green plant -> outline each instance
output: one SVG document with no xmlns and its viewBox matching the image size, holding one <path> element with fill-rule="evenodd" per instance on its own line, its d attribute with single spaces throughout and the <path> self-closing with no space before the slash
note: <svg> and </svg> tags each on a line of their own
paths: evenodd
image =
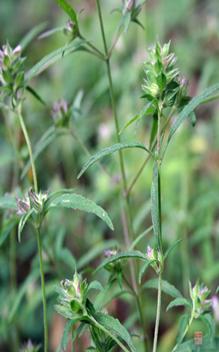
<svg viewBox="0 0 219 352">
<path fill-rule="evenodd" d="M 23 246 L 22 235 L 26 224 L 34 229 L 38 250 L 39 270 L 31 272 L 35 278 L 40 274 L 41 282 L 41 295 L 43 304 L 44 352 L 49 351 L 47 294 L 45 272 L 55 276 L 57 287 L 57 278 L 64 277 L 57 261 L 61 259 L 74 273 L 73 279 L 62 280 L 58 286 L 58 302 L 55 310 L 67 320 L 59 351 L 66 349 L 70 333 L 72 346 L 88 330 L 90 338 L 88 350 L 101 352 L 114 351 L 117 347 L 124 351 L 158 351 L 163 291 L 175 299 L 169 303 L 167 310 L 177 306 L 184 306 L 189 312 L 181 317 L 177 341 L 172 351 L 183 351 L 183 348 L 195 348 L 193 341 L 184 341 L 194 321 L 199 320 L 208 328 L 208 332 L 204 337 L 204 345 L 217 351 L 217 342 L 214 321 L 209 313 L 211 301 L 207 299 L 211 291 L 197 283 L 192 289 L 190 284 L 190 299 L 184 297 L 176 287 L 164 279 L 170 253 L 180 243 L 181 238 L 167 248 L 163 228 L 163 205 L 162 172 L 165 168 L 165 159 L 168 148 L 176 132 L 186 119 L 193 125 L 196 121 L 195 109 L 200 105 L 216 99 L 219 91 L 219 84 L 212 86 L 196 97 L 191 98 L 187 91 L 187 84 L 176 64 L 176 56 L 171 52 L 170 43 L 162 45 L 158 42 L 147 50 L 147 58 L 143 67 L 144 75 L 142 100 L 144 105 L 142 110 L 121 127 L 113 78 L 112 59 L 117 44 L 132 22 L 142 26 L 139 17 L 144 1 L 123 1 L 119 11 L 120 17 L 116 31 L 110 45 L 107 39 L 101 1 L 96 0 L 96 7 L 103 46 L 103 51 L 83 35 L 78 14 L 67 0 L 56 0 L 68 17 L 67 25 L 41 34 L 41 39 L 64 30 L 66 41 L 65 45 L 44 57 L 40 61 L 27 71 L 24 65 L 25 61 L 21 55 L 23 48 L 21 44 L 13 50 L 7 43 L 0 52 L 0 81 L 1 107 L 6 116 L 12 113 L 14 122 L 19 124 L 19 128 L 23 134 L 28 153 L 28 160 L 22 160 L 18 144 L 14 146 L 17 166 L 21 161 L 21 166 L 14 173 L 21 173 L 22 184 L 17 178 L 16 187 L 20 185 L 20 189 L 16 190 L 12 187 L 12 194 L 7 194 L 0 199 L 0 207 L 5 210 L 2 238 L 6 239 L 12 229 L 17 227 L 19 246 Z M 42 178 L 36 167 L 40 156 L 51 143 L 57 141 L 60 136 L 66 138 L 71 136 L 88 158 L 78 175 L 78 179 L 85 175 L 93 164 L 99 163 L 100 172 L 111 178 L 110 173 L 102 163 L 102 159 L 118 152 L 120 174 L 119 181 L 115 186 L 120 204 L 123 238 L 120 243 L 113 242 L 112 248 L 105 248 L 105 258 L 91 275 L 97 275 L 105 269 L 106 279 L 105 287 L 99 280 L 81 280 L 87 272 L 79 273 L 84 264 L 76 261 L 69 249 L 63 247 L 63 234 L 58 235 L 62 238 L 57 241 L 57 253 L 53 253 L 46 242 L 51 210 L 65 208 L 92 213 L 104 221 L 110 230 L 115 230 L 111 220 L 105 211 L 93 201 L 80 195 L 69 187 L 46 192 L 40 191 L 39 182 Z M 51 111 L 53 125 L 46 130 L 33 148 L 23 112 L 26 95 L 30 93 L 43 107 L 47 108 L 47 104 L 38 92 L 30 86 L 32 80 L 57 61 L 78 51 L 83 51 L 97 59 L 105 66 L 108 90 L 114 124 L 116 142 L 92 155 L 79 134 L 73 120 L 74 116 L 80 113 L 80 97 L 69 104 L 63 99 L 55 102 Z M 153 165 L 151 188 L 151 215 L 152 225 L 138 235 L 134 223 L 135 210 L 132 203 L 132 192 L 146 165 Z M 135 317 L 139 327 L 137 333 L 133 329 L 137 324 L 130 325 L 130 331 L 107 311 L 107 296 L 111 300 L 110 291 L 115 290 L 111 298 L 124 295 L 130 306 L 135 302 L 137 313 Z M 133 142 L 123 142 L 123 134 L 135 121 L 146 121 L 150 130 L 147 143 Z M 144 162 L 130 183 L 124 153 L 126 149 L 138 149 L 147 154 Z M 157 305 L 153 339 L 150 335 L 145 306 L 145 289 L 157 289 Z M 26 288 L 25 283 L 9 316 L 9 321 L 13 320 L 17 307 L 22 299 Z M 153 228 L 153 236 L 147 247 L 134 250 Z M 156 277 L 145 281 L 147 271 L 151 268 Z M 25 351 L 39 350 L 29 342 Z M 185 270 L 185 286 L 189 284 L 189 274 Z M 10 141 L 14 144 L 13 135 Z M 46 260 L 44 264 L 44 253 Z"/>
</svg>

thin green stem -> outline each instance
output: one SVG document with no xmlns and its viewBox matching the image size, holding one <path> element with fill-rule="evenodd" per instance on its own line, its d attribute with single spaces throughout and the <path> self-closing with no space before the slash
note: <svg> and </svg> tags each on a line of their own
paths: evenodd
<svg viewBox="0 0 219 352">
<path fill-rule="evenodd" d="M 161 305 L 161 298 L 162 286 L 161 288 L 162 280 L 162 271 L 160 271 L 158 279 L 158 284 L 157 301 L 157 307 L 156 318 L 154 334 L 153 348 L 153 352 L 156 352 L 157 350 L 158 337 L 160 321 Z"/>
<path fill-rule="evenodd" d="M 44 352 L 48 352 L 48 332 L 47 313 L 46 293 L 45 287 L 45 283 L 44 270 L 42 252 L 42 245 L 40 229 L 39 227 L 36 227 L 36 233 L 38 249 L 39 261 L 40 266 L 41 286 L 42 296 L 43 306 L 43 310 L 44 330 Z"/>
<path fill-rule="evenodd" d="M 104 332 L 107 336 L 111 337 L 117 344 L 117 345 L 121 347 L 121 349 L 125 352 L 129 352 L 129 351 L 119 339 L 111 333 L 109 329 L 108 330 L 103 326 L 96 321 L 95 318 L 91 317 L 89 317 L 90 321 L 100 330 Z"/>
<path fill-rule="evenodd" d="M 119 121 L 116 106 L 114 92 L 112 77 L 110 59 L 112 52 L 112 50 L 109 54 L 107 44 L 101 8 L 100 4 L 100 0 L 96 0 L 97 7 L 99 20 L 100 24 L 101 32 L 105 54 L 105 59 L 107 71 L 108 80 L 109 84 L 109 91 L 114 120 L 115 125 L 117 142 L 119 143 L 121 142 Z M 125 199 L 126 210 L 126 214 L 122 213 L 123 217 L 124 239 L 127 246 L 129 249 L 131 242 L 130 237 L 134 238 L 134 232 L 132 222 L 132 215 L 131 211 L 129 195 L 127 192 L 127 181 L 125 172 L 125 168 L 123 154 L 121 150 L 119 152 L 119 159 L 121 175 L 122 179 L 123 195 Z M 143 311 L 141 303 L 139 300 L 138 289 L 135 276 L 135 268 L 132 261 L 130 263 L 130 272 L 133 288 L 136 294 L 136 300 L 139 311 L 140 319 L 142 323 L 142 327 L 144 331 L 144 339 L 146 342 L 147 338 L 145 332 L 145 324 L 142 320 L 143 315 Z M 145 351 L 147 351 L 147 343 L 144 344 Z"/>
<path fill-rule="evenodd" d="M 193 322 L 195 309 L 194 304 L 193 305 L 192 310 L 189 322 L 188 323 L 186 326 L 186 327 L 182 335 L 181 336 L 180 341 L 178 341 L 178 342 L 175 346 L 172 351 L 173 352 L 177 351 L 177 349 L 182 342 L 186 335 L 192 323 Z"/>
<path fill-rule="evenodd" d="M 25 123 L 24 122 L 21 109 L 21 105 L 20 104 L 17 108 L 17 110 L 18 116 L 22 131 L 24 135 L 27 146 L 30 159 L 31 166 L 32 170 L 34 187 L 35 192 L 39 191 L 38 190 L 37 178 L 36 174 L 36 170 L 34 161 L 33 157 L 32 148 L 30 140 Z"/>
</svg>

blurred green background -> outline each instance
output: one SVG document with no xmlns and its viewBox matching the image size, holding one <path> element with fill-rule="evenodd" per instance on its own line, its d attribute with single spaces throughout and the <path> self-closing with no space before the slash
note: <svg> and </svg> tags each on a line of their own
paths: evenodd
<svg viewBox="0 0 219 352">
<path fill-rule="evenodd" d="M 178 238 L 184 239 L 177 249 L 170 254 L 164 278 L 187 294 L 187 277 L 194 283 L 199 278 L 207 284 L 214 293 L 219 283 L 219 114 L 219 105 L 217 101 L 197 109 L 197 123 L 194 129 L 188 122 L 180 131 L 169 148 L 162 171 L 162 188 L 164 235 L 165 247 L 169 246 Z M 59 187 L 73 188 L 103 206 L 109 213 L 115 226 L 115 233 L 108 231 L 103 223 L 93 217 L 79 213 L 53 212 L 45 223 L 44 252 L 44 259 L 48 268 L 47 286 L 50 315 L 50 337 L 51 351 L 55 351 L 57 340 L 62 333 L 63 323 L 53 310 L 56 297 L 55 286 L 60 279 L 72 276 L 75 262 L 88 278 L 91 274 L 89 268 L 96 266 L 101 259 L 104 248 L 114 247 L 117 241 L 122 243 L 122 230 L 120 214 L 120 189 L 118 184 L 119 170 L 117 157 L 111 157 L 102 162 L 110 176 L 104 174 L 96 164 L 78 182 L 76 177 L 87 157 L 72 136 L 63 136 L 55 139 L 37 160 L 36 164 L 40 187 L 44 190 L 53 190 Z M 172 49 L 177 55 L 179 68 L 188 81 L 190 95 L 196 95 L 210 85 L 219 81 L 219 0 L 147 0 L 140 17 L 145 30 L 134 24 L 130 26 L 128 33 L 124 34 L 115 49 L 112 60 L 113 77 L 120 124 L 121 127 L 142 108 L 141 91 L 143 72 L 143 63 L 147 56 L 147 48 L 158 39 L 162 43 L 172 40 Z M 86 53 L 78 52 L 64 58 L 33 81 L 32 85 L 48 104 L 46 108 L 30 95 L 26 97 L 24 110 L 25 120 L 34 146 L 52 122 L 51 107 L 56 100 L 63 98 L 70 103 L 76 99 L 80 106 L 72 122 L 80 137 L 92 153 L 115 142 L 114 127 L 108 92 L 108 84 L 104 64 Z M 0 234 L 0 352 L 12 351 L 17 339 L 12 331 L 15 326 L 20 346 L 29 338 L 39 344 L 42 340 L 43 333 L 40 288 L 38 278 L 32 274 L 38 268 L 35 239 L 31 228 L 27 227 L 20 244 L 16 243 L 16 288 L 11 289 L 11 262 L 10 237 L 17 238 L 13 230 L 4 241 Z M 36 25 L 45 22 L 46 29 L 65 25 L 67 18 L 52 0 L 0 0 L 0 42 L 2 46 L 7 40 L 14 48 L 29 30 Z M 131 198 L 136 235 L 151 225 L 150 206 L 151 164 L 147 165 L 132 192 Z M 13 191 L 11 178 L 13 166 L 16 161 L 5 124 L 9 116 L 0 115 L 0 189 L 1 195 Z M 102 49 L 102 43 L 94 0 L 80 1 L 70 1 L 80 12 L 79 17 L 83 34 Z M 25 51 L 27 69 L 45 55 L 66 43 L 66 38 L 62 32 L 47 38 L 34 40 Z M 161 352 L 169 351 L 175 338 L 177 324 L 181 311 L 174 310 L 168 313 L 163 310 L 161 325 Z M 129 298 L 114 300 L 108 308 L 130 327 L 137 318 L 134 306 L 129 304 Z M 112 38 L 121 15 L 111 10 L 121 5 L 121 1 L 102 1 L 108 43 Z M 123 133 L 122 140 L 148 142 L 150 119 L 134 124 Z M 129 183 L 145 159 L 140 150 L 124 152 Z M 145 294 L 145 314 L 147 318 L 149 331 L 153 330 L 155 311 L 155 291 L 149 289 Z M 22 134 L 19 130 L 17 136 L 23 164 L 28 157 Z M 31 175 L 18 185 L 25 191 L 29 188 Z M 148 243 L 154 243 L 151 233 L 139 248 L 145 251 Z M 77 351 L 85 351 L 86 341 L 82 341 Z M 101 272 L 98 278 L 104 282 L 107 274 Z M 164 309 L 171 298 L 164 295 Z M 144 280 L 154 276 L 149 270 Z"/>
</svg>

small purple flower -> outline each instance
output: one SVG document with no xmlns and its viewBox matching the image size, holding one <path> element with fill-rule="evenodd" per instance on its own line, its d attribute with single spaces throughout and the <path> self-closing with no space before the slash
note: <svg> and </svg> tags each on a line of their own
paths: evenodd
<svg viewBox="0 0 219 352">
<path fill-rule="evenodd" d="M 18 198 L 17 199 L 17 214 L 18 216 L 22 216 L 26 214 L 30 209 L 30 202 L 28 197 L 26 197 L 22 199 Z"/>
<path fill-rule="evenodd" d="M 154 249 L 149 246 L 147 246 L 147 248 L 146 255 L 148 260 L 150 261 L 155 260 L 155 258 Z"/>
<path fill-rule="evenodd" d="M 104 251 L 104 257 L 109 258 L 116 255 L 118 253 L 117 250 L 114 250 L 108 249 Z"/>
<path fill-rule="evenodd" d="M 21 53 L 22 49 L 21 45 L 17 45 L 13 51 L 13 53 L 15 56 L 19 56 Z"/>
<path fill-rule="evenodd" d="M 61 99 L 57 101 L 53 104 L 52 111 L 52 117 L 55 123 L 57 123 L 63 119 L 66 115 L 68 112 L 68 105 L 66 101 L 67 100 Z"/>
</svg>

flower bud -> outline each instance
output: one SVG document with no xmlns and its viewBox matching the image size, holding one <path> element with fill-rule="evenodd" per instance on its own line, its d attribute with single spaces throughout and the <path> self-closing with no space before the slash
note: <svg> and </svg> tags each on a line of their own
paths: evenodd
<svg viewBox="0 0 219 352">
<path fill-rule="evenodd" d="M 30 202 L 28 197 L 26 197 L 22 199 L 18 198 L 17 199 L 17 212 L 16 212 L 18 216 L 22 216 L 26 214 L 30 209 Z"/>
</svg>

